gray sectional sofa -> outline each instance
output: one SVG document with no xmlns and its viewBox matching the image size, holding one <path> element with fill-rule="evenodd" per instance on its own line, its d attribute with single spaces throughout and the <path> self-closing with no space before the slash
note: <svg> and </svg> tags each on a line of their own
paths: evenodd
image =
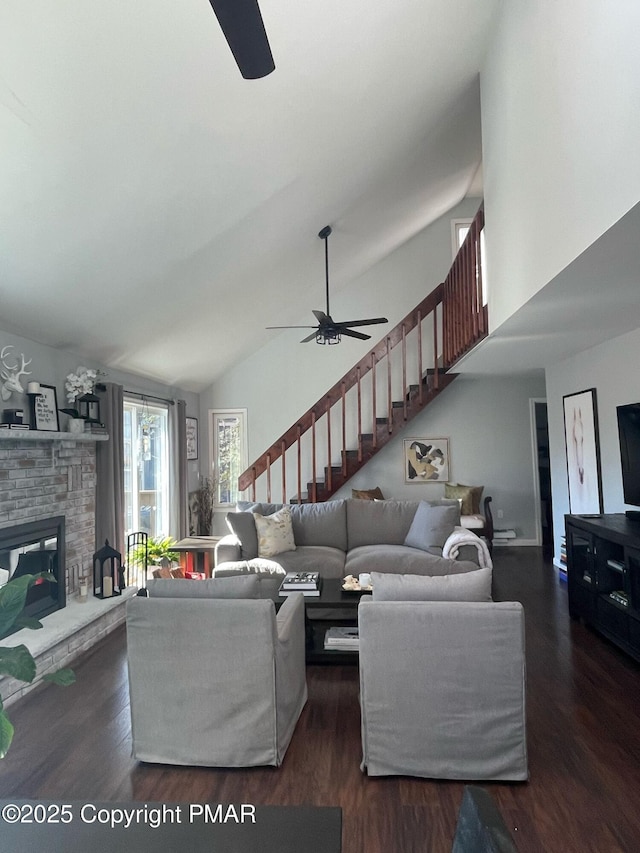
<svg viewBox="0 0 640 853">
<path fill-rule="evenodd" d="M 266 556 L 260 552 L 254 513 L 268 517 L 281 510 L 283 504 L 238 504 L 238 512 L 228 514 L 227 521 L 233 532 L 221 539 L 216 548 L 215 561 L 215 576 L 253 571 L 260 573 L 280 574 L 284 571 L 318 571 L 326 578 L 339 578 L 350 574 L 356 576 L 363 572 L 387 572 L 424 575 L 444 575 L 478 569 L 478 551 L 467 545 L 461 546 L 457 560 L 442 558 L 442 548 L 448 536 L 460 522 L 458 501 L 445 499 L 430 501 L 372 501 L 346 499 L 314 504 L 289 504 L 294 548 Z"/>
</svg>

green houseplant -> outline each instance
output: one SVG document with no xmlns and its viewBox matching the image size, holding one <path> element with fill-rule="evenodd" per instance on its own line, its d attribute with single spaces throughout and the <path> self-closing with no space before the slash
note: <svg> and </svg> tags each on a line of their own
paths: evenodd
<svg viewBox="0 0 640 853">
<path fill-rule="evenodd" d="M 36 574 L 26 574 L 8 581 L 0 590 L 0 640 L 4 639 L 10 634 L 22 628 L 38 629 L 43 627 L 37 619 L 23 615 L 28 589 L 41 579 L 56 583 L 56 579 L 52 574 L 44 572 Z M 36 663 L 31 653 L 23 643 L 15 647 L 0 645 L 0 675 L 7 675 L 27 683 L 32 683 L 36 676 Z M 5 711 L 0 696 L 0 759 L 5 757 L 13 739 L 14 729 Z M 68 686 L 76 680 L 72 669 L 65 668 L 45 675 L 41 679 L 63 686 Z"/>
<path fill-rule="evenodd" d="M 159 536 L 149 538 L 146 548 L 147 559 L 149 564 L 161 565 L 165 561 L 169 564 L 179 561 L 179 553 L 171 549 L 177 543 L 174 538 L 168 536 L 166 537 Z M 138 545 L 131 551 L 131 558 L 135 563 L 140 564 L 144 563 L 145 555 L 145 545 Z"/>
</svg>

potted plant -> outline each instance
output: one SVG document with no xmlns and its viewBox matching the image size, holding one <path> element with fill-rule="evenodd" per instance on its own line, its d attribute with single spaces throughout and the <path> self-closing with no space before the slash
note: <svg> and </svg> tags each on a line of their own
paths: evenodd
<svg viewBox="0 0 640 853">
<path fill-rule="evenodd" d="M 163 565 L 170 565 L 179 560 L 179 553 L 171 549 L 176 543 L 175 539 L 169 536 L 165 537 L 160 536 L 149 538 L 146 546 L 141 544 L 136 546 L 131 552 L 131 558 L 135 563 L 140 564 L 144 563 L 146 554 L 148 564 Z"/>
<path fill-rule="evenodd" d="M 36 574 L 26 574 L 10 580 L 0 588 L 0 641 L 16 630 L 23 628 L 37 629 L 42 627 L 42 622 L 23 614 L 28 590 L 32 586 L 42 580 L 56 582 L 54 575 L 45 572 Z M 27 683 L 32 683 L 36 676 L 36 663 L 31 653 L 23 643 L 17 646 L 0 646 L 0 675 L 7 675 Z M 14 729 L 5 710 L 0 696 L 0 759 L 5 757 L 13 739 Z M 75 682 L 75 675 L 71 669 L 65 668 L 43 676 L 41 680 L 52 682 L 62 686 L 67 686 Z"/>
</svg>

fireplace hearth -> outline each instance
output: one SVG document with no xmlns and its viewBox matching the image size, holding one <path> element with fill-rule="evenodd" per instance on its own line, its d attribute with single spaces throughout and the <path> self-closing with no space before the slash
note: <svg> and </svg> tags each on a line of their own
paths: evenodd
<svg viewBox="0 0 640 853">
<path fill-rule="evenodd" d="M 39 619 L 66 606 L 65 547 L 65 516 L 56 516 L 48 518 L 29 522 L 0 529 L 0 586 L 12 578 L 27 574 L 34 574 L 45 571 L 55 575 L 57 583 L 42 580 L 29 589 L 24 614 Z"/>
</svg>

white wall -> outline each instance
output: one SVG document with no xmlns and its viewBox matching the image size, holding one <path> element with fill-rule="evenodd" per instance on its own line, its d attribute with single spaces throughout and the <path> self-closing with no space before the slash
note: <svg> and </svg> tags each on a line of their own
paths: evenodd
<svg viewBox="0 0 640 853">
<path fill-rule="evenodd" d="M 555 554 L 559 558 L 560 537 L 564 534 L 564 514 L 569 512 L 563 409 L 562 396 L 591 388 L 596 388 L 604 513 L 621 512 L 628 508 L 623 499 L 619 443 L 616 414 L 616 406 L 640 401 L 640 374 L 634 367 L 640 358 L 640 329 L 587 350 L 548 369 L 546 374 L 554 522 Z"/>
<path fill-rule="evenodd" d="M 383 448 L 335 497 L 350 497 L 352 488 L 372 488 L 378 485 L 386 498 L 415 500 L 441 497 L 444 493 L 444 484 L 433 483 L 405 484 L 402 443 L 404 438 L 448 438 L 450 453 L 450 480 L 468 485 L 484 485 L 484 495 L 491 495 L 495 526 L 501 528 L 515 528 L 518 539 L 535 540 L 537 535 L 533 494 L 533 466 L 529 398 L 545 397 L 544 379 L 542 375 L 535 377 L 485 378 L 468 378 L 461 376 Z M 505 513 L 502 519 L 496 518 L 499 508 Z"/>
<path fill-rule="evenodd" d="M 300 344 L 307 331 L 299 329 L 274 334 L 272 341 L 243 362 L 236 365 L 200 396 L 200 416 L 204 424 L 210 408 L 248 408 L 248 446 L 249 462 L 256 458 L 350 368 L 368 351 L 369 345 L 376 342 L 444 279 L 452 263 L 451 232 L 450 219 L 474 216 L 481 201 L 477 199 L 468 199 L 394 252 L 345 288 L 340 282 L 332 283 L 331 314 L 336 319 L 385 316 L 391 321 L 385 326 L 371 327 L 372 342 L 343 339 L 340 345 L 321 347 L 314 343 Z M 304 324 L 315 322 L 311 310 L 324 307 L 324 269 L 301 270 L 300 275 L 318 280 L 317 298 L 298 322 Z M 264 318 L 265 326 L 276 324 L 280 307 L 278 293 L 273 293 L 270 316 Z M 208 454 L 200 469 L 203 474 L 210 473 Z"/>
<path fill-rule="evenodd" d="M 184 399 L 187 404 L 187 415 L 197 417 L 199 412 L 199 399 L 197 394 L 172 386 L 167 386 L 156 381 L 101 365 L 99 362 L 81 357 L 67 349 L 56 349 L 4 331 L 0 330 L 0 348 L 11 344 L 14 348 L 12 355 L 24 353 L 26 358 L 32 360 L 27 369 L 32 372 L 20 380 L 25 389 L 27 381 L 36 381 L 56 387 L 58 408 L 69 406 L 64 388 L 66 376 L 80 365 L 90 368 L 105 370 L 105 380 L 120 383 L 129 391 L 157 396 L 167 399 Z M 8 402 L 2 401 L 0 408 L 23 408 L 28 413 L 28 398 L 14 393 Z M 189 462 L 188 489 L 197 488 L 198 478 L 198 463 Z M 60 414 L 60 427 L 64 430 L 67 416 Z"/>
<path fill-rule="evenodd" d="M 636 39 L 640 28 L 640 4 L 635 0 L 534 0 L 511 0 L 503 4 L 481 74 L 484 191 L 486 220 L 485 235 L 490 278 L 490 326 L 493 331 L 640 200 L 640 158 L 636 155 L 640 134 L 640 54 Z"/>
</svg>

